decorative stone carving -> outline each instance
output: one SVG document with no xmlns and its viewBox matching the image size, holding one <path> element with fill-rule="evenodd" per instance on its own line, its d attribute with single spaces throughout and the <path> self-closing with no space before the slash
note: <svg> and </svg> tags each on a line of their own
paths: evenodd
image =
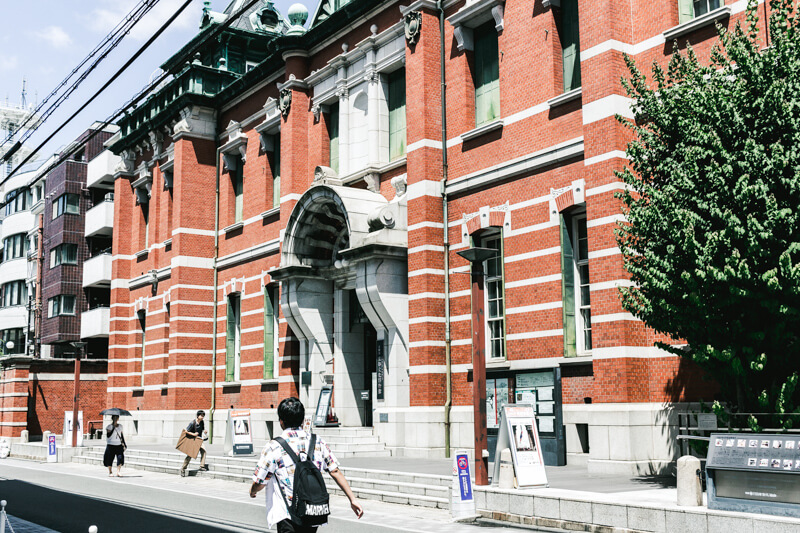
<svg viewBox="0 0 800 533">
<path fill-rule="evenodd" d="M 292 91 L 288 89 L 282 89 L 280 92 L 280 96 L 278 105 L 282 115 L 284 117 L 288 116 L 290 110 L 292 99 Z"/>
<path fill-rule="evenodd" d="M 159 282 L 158 277 L 157 270 L 153 269 L 149 271 L 149 273 L 151 288 L 151 295 L 156 296 L 158 288 L 158 284 Z"/>
<path fill-rule="evenodd" d="M 331 168 L 326 166 L 316 166 L 314 173 L 314 183 L 322 183 L 332 179 L 337 179 L 337 175 L 335 171 Z"/>
<path fill-rule="evenodd" d="M 370 172 L 365 175 L 364 179 L 367 185 L 367 189 L 373 192 L 378 193 L 380 192 L 380 175 L 375 172 Z"/>
<path fill-rule="evenodd" d="M 401 176 L 397 176 L 391 179 L 391 183 L 394 188 L 396 192 L 395 198 L 400 198 L 404 196 L 407 191 L 407 179 L 405 175 Z"/>
<path fill-rule="evenodd" d="M 135 152 L 131 149 L 127 149 L 122 151 L 120 155 L 120 161 L 114 169 L 114 173 L 124 173 L 128 174 L 133 173 L 134 169 L 135 156 Z"/>
<path fill-rule="evenodd" d="M 369 83 L 376 83 L 380 80 L 380 76 L 377 70 L 373 68 L 370 69 L 365 72 L 365 80 Z"/>
<path fill-rule="evenodd" d="M 315 122 L 317 122 L 320 120 L 321 108 L 320 104 L 316 103 L 313 103 L 312 106 L 311 110 L 314 116 Z"/>
<path fill-rule="evenodd" d="M 418 42 L 421 31 L 422 19 L 422 15 L 420 11 L 413 11 L 406 14 L 404 18 L 405 37 L 410 45 L 414 45 Z"/>
<path fill-rule="evenodd" d="M 348 89 L 345 85 L 341 85 L 337 87 L 336 94 L 340 99 L 344 99 L 348 97 L 349 93 Z"/>
</svg>

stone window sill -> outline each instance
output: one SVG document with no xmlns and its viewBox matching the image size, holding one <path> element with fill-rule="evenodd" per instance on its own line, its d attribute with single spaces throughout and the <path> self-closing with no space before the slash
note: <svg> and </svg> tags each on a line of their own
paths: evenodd
<svg viewBox="0 0 800 533">
<path fill-rule="evenodd" d="M 169 238 L 162 243 L 164 247 L 170 246 L 172 243 L 172 238 Z"/>
<path fill-rule="evenodd" d="M 278 384 L 279 380 L 276 378 L 272 378 L 270 379 L 261 379 L 260 382 L 263 385 Z"/>
<path fill-rule="evenodd" d="M 148 249 L 144 249 L 139 251 L 134 254 L 137 259 L 141 259 L 147 257 L 149 253 L 149 251 Z"/>
<path fill-rule="evenodd" d="M 498 119 L 487 124 L 481 126 L 460 135 L 462 142 L 466 142 L 470 140 L 474 139 L 489 132 L 497 130 L 502 129 L 504 125 L 504 121 L 502 119 Z"/>
<path fill-rule="evenodd" d="M 721 19 L 730 17 L 731 9 L 730 5 L 726 5 L 674 27 L 663 32 L 664 37 L 668 42 L 701 28 L 709 25 Z"/>
<path fill-rule="evenodd" d="M 224 228 L 223 231 L 226 234 L 243 228 L 244 223 L 241 221 L 233 224 Z"/>
<path fill-rule="evenodd" d="M 224 388 L 230 388 L 241 387 L 241 382 L 237 381 L 232 381 L 228 382 L 224 382 L 220 385 Z"/>
<path fill-rule="evenodd" d="M 566 92 L 551 99 L 546 102 L 551 109 L 558 106 L 577 99 L 580 99 L 582 95 L 582 88 L 580 87 L 567 92 Z"/>
<path fill-rule="evenodd" d="M 133 392 L 142 392 L 144 391 L 144 387 L 138 386 L 139 387 L 134 387 L 130 390 Z"/>
<path fill-rule="evenodd" d="M 280 213 L 280 207 L 277 207 L 270 209 L 263 212 L 261 214 L 262 219 L 266 219 L 267 218 L 276 215 Z"/>
</svg>

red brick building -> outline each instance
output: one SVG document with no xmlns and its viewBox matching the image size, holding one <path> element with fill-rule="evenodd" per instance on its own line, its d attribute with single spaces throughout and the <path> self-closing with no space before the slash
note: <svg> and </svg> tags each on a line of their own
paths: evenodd
<svg viewBox="0 0 800 533">
<path fill-rule="evenodd" d="M 726 25 L 743 16 L 744 1 L 724 6 L 670 2 L 613 4 L 599 0 L 506 1 L 502 0 L 413 1 L 323 0 L 304 29 L 306 14 L 293 6 L 287 22 L 269 3 L 259 2 L 212 39 L 245 2 L 236 0 L 221 14 L 205 8 L 200 34 L 162 66 L 174 79 L 120 122 L 121 131 L 107 145 L 123 159 L 116 171 L 108 387 L 108 403 L 133 411 L 140 436 L 173 437 L 199 407 L 214 410 L 215 436 L 223 435 L 226 409 L 251 408 L 257 439 L 276 429 L 275 408 L 282 397 L 296 393 L 313 412 L 323 389 L 332 385 L 334 413 L 343 426 L 369 426 L 396 455 L 444 456 L 446 446 L 472 448 L 471 304 L 483 306 L 486 316 L 489 429 L 496 433 L 495 411 L 505 402 L 536 400 L 548 463 L 588 462 L 592 471 L 648 472 L 661 470 L 675 455 L 676 409 L 703 393 L 703 383 L 676 358 L 652 348 L 657 336 L 621 309 L 616 289 L 629 283 L 612 233 L 621 210 L 613 195 L 623 187 L 612 171 L 624 165 L 627 134 L 614 115 L 631 116 L 619 79 L 626 74 L 622 53 L 632 54 L 641 65 L 667 60 L 673 39 L 690 40 L 701 55 L 707 55 L 714 37 L 713 20 Z M 469 264 L 456 253 L 472 246 L 496 249 L 498 256 L 486 262 L 486 301 L 470 303 Z"/>
</svg>

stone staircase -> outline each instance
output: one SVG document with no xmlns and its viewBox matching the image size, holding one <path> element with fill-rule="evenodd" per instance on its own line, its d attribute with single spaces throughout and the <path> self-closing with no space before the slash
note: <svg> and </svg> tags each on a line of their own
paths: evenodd
<svg viewBox="0 0 800 533">
<path fill-rule="evenodd" d="M 451 479 L 447 476 L 413 473 L 394 472 L 347 467 L 340 468 L 347 478 L 355 495 L 360 499 L 375 500 L 392 503 L 443 509 L 449 508 L 449 495 Z M 209 456 L 207 460 L 210 471 L 197 471 L 199 464 L 198 460 L 193 460 L 187 473 L 191 476 L 249 483 L 258 457 L 235 457 Z M 144 470 L 178 475 L 185 455 L 177 452 L 138 450 L 129 448 L 125 453 L 125 468 Z M 104 448 L 100 447 L 82 448 L 81 453 L 72 458 L 72 462 L 102 466 Z M 344 495 L 330 476 L 324 475 L 330 494 Z M 363 445 L 357 441 L 348 441 L 350 445 Z M 351 439 L 360 437 L 347 434 Z"/>
<path fill-rule="evenodd" d="M 373 428 L 365 427 L 315 427 L 312 432 L 321 436 L 330 447 L 338 459 L 357 457 L 391 457 L 391 452 L 379 438 L 373 434 Z"/>
</svg>

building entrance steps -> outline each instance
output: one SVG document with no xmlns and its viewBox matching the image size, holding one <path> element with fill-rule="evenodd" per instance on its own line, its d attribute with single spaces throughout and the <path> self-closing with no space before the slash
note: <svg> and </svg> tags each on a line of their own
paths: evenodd
<svg viewBox="0 0 800 533">
<path fill-rule="evenodd" d="M 358 457 L 391 457 L 391 452 L 373 431 L 372 427 L 317 427 L 312 431 L 321 436 L 330 447 L 338 459 Z"/>
<path fill-rule="evenodd" d="M 444 509 L 449 508 L 449 490 L 450 478 L 446 476 L 416 472 L 397 472 L 346 466 L 342 464 L 341 469 L 346 476 L 354 493 L 359 498 L 401 504 Z M 199 471 L 199 461 L 191 462 L 188 471 L 191 476 L 249 483 L 258 458 L 258 456 L 233 457 L 214 455 L 210 449 L 207 459 L 208 471 Z M 129 449 L 125 453 L 125 467 L 134 469 L 173 474 L 179 474 L 185 455 L 178 452 L 155 449 Z M 80 454 L 73 457 L 73 462 L 84 464 L 102 465 L 104 447 L 84 447 Z M 324 476 L 330 494 L 344 495 L 330 476 Z"/>
</svg>

